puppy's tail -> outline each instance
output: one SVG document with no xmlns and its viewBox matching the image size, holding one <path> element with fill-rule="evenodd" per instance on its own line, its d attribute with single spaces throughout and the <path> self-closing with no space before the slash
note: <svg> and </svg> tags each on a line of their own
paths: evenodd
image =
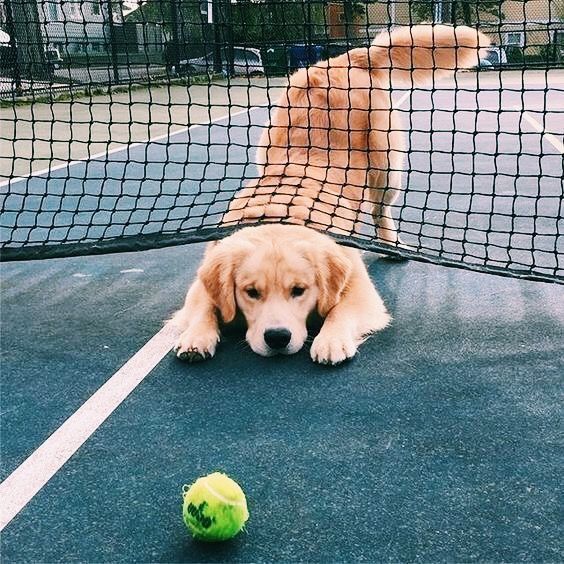
<svg viewBox="0 0 564 564">
<path fill-rule="evenodd" d="M 348 57 L 348 66 L 364 68 L 377 75 L 378 79 L 396 84 L 419 85 L 448 74 L 457 69 L 470 68 L 479 62 L 481 54 L 490 44 L 490 39 L 479 31 L 465 26 L 452 27 L 445 25 L 418 25 L 410 27 L 401 27 L 388 32 L 379 33 L 370 47 L 354 49 L 340 57 Z"/>
</svg>

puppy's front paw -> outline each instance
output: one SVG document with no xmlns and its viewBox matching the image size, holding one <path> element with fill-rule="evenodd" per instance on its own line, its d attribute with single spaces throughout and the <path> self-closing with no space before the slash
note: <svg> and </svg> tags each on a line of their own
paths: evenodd
<svg viewBox="0 0 564 564">
<path fill-rule="evenodd" d="M 213 357 L 215 353 L 217 345 L 220 339 L 217 331 L 211 331 L 198 333 L 192 329 L 188 329 L 181 334 L 174 348 L 177 357 L 183 361 L 192 362 L 198 362 Z"/>
<path fill-rule="evenodd" d="M 310 352 L 311 357 L 313 361 L 322 364 L 328 364 L 335 365 L 353 357 L 357 351 L 357 344 L 352 335 L 347 332 L 341 333 L 334 331 L 323 331 L 323 328 L 318 336 L 314 339 Z"/>
</svg>

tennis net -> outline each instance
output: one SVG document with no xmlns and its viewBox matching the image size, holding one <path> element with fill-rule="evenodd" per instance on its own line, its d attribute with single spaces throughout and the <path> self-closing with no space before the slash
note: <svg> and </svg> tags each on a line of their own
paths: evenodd
<svg viewBox="0 0 564 564">
<path fill-rule="evenodd" d="M 114 0 L 3 0 L 0 12 L 0 180 L 2 260 L 21 260 L 139 250 L 216 239 L 241 226 L 266 221 L 297 222 L 330 232 L 343 244 L 418 260 L 538 280 L 564 282 L 562 230 L 564 98 L 564 10 L 562 1 L 421 0 L 381 2 L 301 0 L 147 0 L 139 3 Z M 466 26 L 487 35 L 491 44 L 471 46 L 447 25 Z M 437 38 L 447 29 L 452 34 L 454 61 L 445 59 Z M 402 28 L 409 55 L 404 63 L 394 55 Z M 428 22 L 431 44 L 415 37 L 421 23 Z M 283 123 L 292 125 L 295 136 L 279 136 Z M 418 59 L 425 69 L 411 72 Z"/>
</svg>

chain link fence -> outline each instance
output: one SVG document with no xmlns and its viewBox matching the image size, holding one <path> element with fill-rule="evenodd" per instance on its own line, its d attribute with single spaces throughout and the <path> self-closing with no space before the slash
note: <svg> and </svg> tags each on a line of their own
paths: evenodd
<svg viewBox="0 0 564 564">
<path fill-rule="evenodd" d="M 249 58 L 255 64 L 257 74 L 281 75 L 319 59 L 334 56 L 354 46 L 365 44 L 379 32 L 392 26 L 429 22 L 443 22 L 478 26 L 493 37 L 496 46 L 487 57 L 493 68 L 526 67 L 549 68 L 561 66 L 564 60 L 564 0 L 495 1 L 491 0 L 421 0 L 378 2 L 302 0 L 150 0 L 138 3 L 120 0 L 0 0 L 0 98 L 8 98 L 71 87 L 103 87 L 134 82 L 174 80 L 186 75 L 233 74 L 248 70 Z"/>
</svg>

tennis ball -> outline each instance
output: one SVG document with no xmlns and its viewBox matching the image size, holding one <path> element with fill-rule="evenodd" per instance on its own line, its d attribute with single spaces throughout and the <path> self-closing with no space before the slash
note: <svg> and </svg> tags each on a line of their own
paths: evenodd
<svg viewBox="0 0 564 564">
<path fill-rule="evenodd" d="M 195 539 L 205 541 L 222 541 L 234 537 L 244 526 L 249 516 L 245 495 L 240 486 L 225 474 L 217 472 L 198 478 L 191 486 L 185 486 L 183 494 L 183 520 Z"/>
</svg>

